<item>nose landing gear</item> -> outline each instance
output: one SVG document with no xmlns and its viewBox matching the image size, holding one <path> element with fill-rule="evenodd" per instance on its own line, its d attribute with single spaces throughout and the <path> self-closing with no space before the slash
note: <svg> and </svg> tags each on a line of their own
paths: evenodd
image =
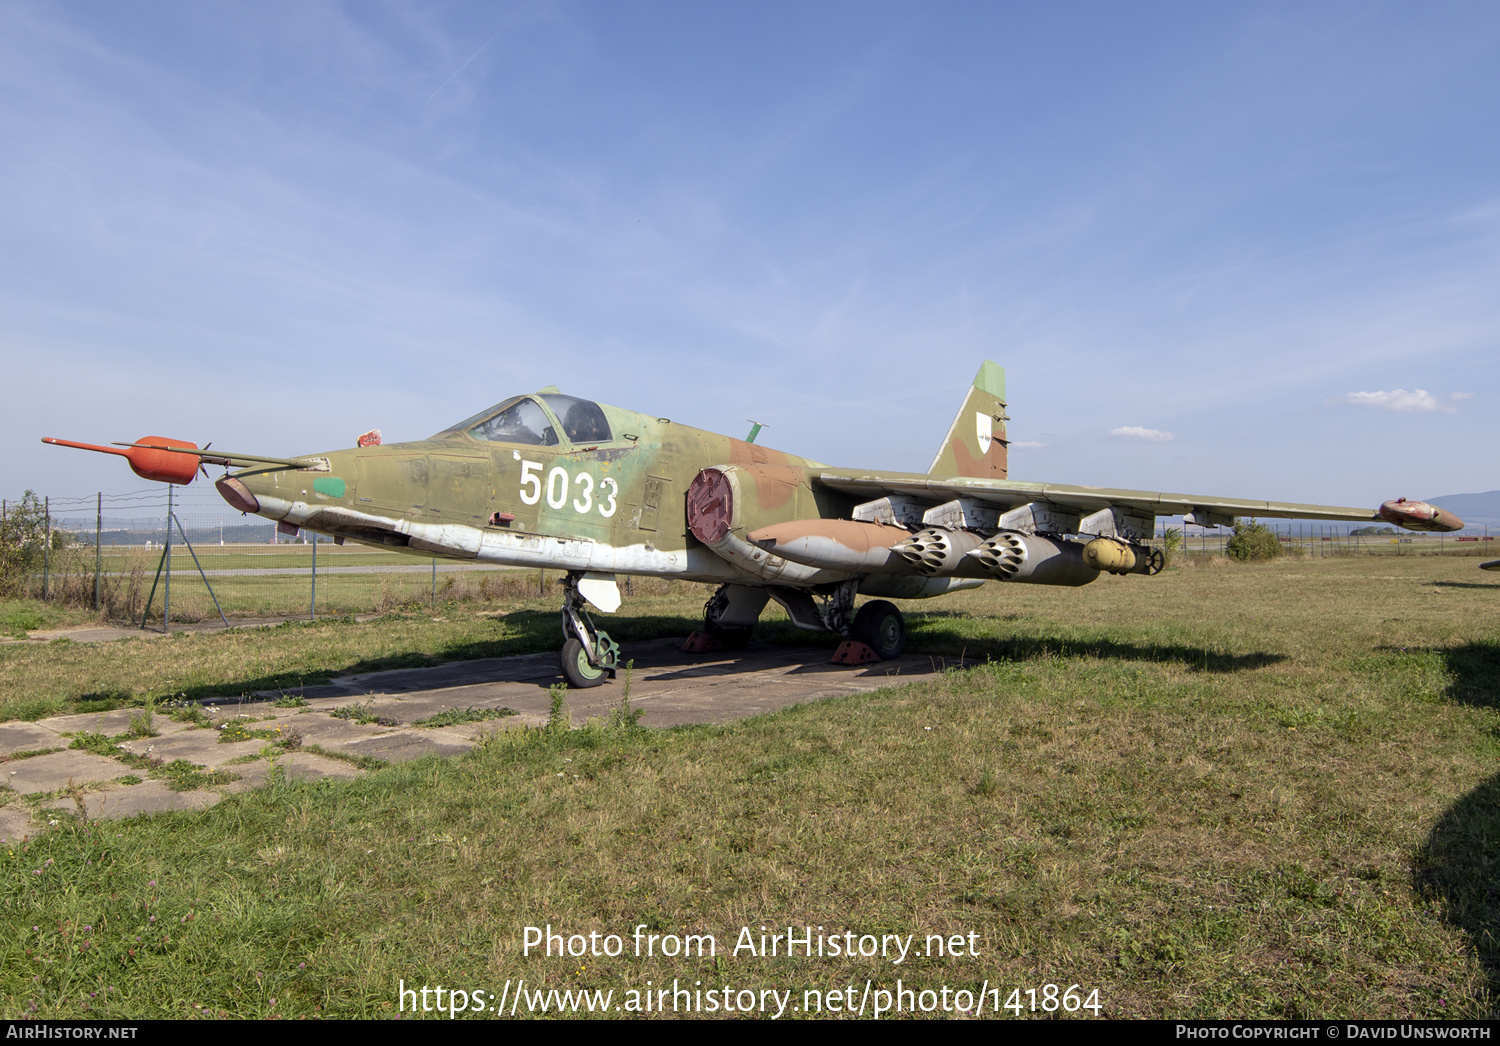
<svg viewBox="0 0 1500 1046">
<path fill-rule="evenodd" d="M 580 591 L 580 582 L 585 578 L 581 572 L 569 572 L 564 582 L 564 601 L 562 611 L 562 625 L 565 641 L 561 655 L 561 670 L 569 686 L 575 690 L 600 686 L 608 679 L 614 677 L 619 663 L 619 647 L 606 633 L 596 628 L 586 610 L 587 601 Z"/>
</svg>

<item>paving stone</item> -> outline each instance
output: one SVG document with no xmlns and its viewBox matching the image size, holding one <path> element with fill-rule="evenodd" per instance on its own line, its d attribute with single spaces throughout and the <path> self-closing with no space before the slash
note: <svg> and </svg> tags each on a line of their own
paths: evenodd
<svg viewBox="0 0 1500 1046">
<path fill-rule="evenodd" d="M 220 785 L 214 786 L 215 790 L 224 795 L 235 794 L 256 789 L 264 785 L 268 779 L 270 766 L 264 759 L 258 759 L 254 762 L 238 764 L 223 768 L 239 776 L 237 780 Z"/>
<path fill-rule="evenodd" d="M 303 738 L 303 745 L 315 744 L 326 747 L 333 747 L 376 736 L 393 728 L 367 724 L 360 724 L 350 720 L 338 719 L 319 712 L 298 718 L 296 728 Z"/>
<path fill-rule="evenodd" d="M 294 751 L 280 756 L 278 763 L 288 780 L 313 780 L 326 777 L 350 779 L 363 775 L 364 771 L 350 763 L 308 752 Z M 240 779 L 215 788 L 224 795 L 254 790 L 264 786 L 270 778 L 271 765 L 265 760 L 260 759 L 253 763 L 240 764 L 225 768 L 240 775 Z"/>
<path fill-rule="evenodd" d="M 113 736 L 128 732 L 131 728 L 133 720 L 145 711 L 141 708 L 123 708 L 106 712 L 74 714 L 50 717 L 37 721 L 36 725 L 58 734 L 92 732 Z M 152 717 L 152 729 L 159 734 L 168 734 L 191 728 L 191 724 L 174 721 L 158 710 Z"/>
<path fill-rule="evenodd" d="M 257 755 L 268 742 L 260 739 L 222 744 L 217 730 L 197 730 L 166 737 L 138 739 L 122 743 L 122 748 L 134 755 L 152 757 L 168 763 L 178 759 L 185 759 L 195 764 L 213 769 L 246 755 Z"/>
<path fill-rule="evenodd" d="M 560 678 L 558 656 L 555 652 L 510 657 L 478 659 L 417 668 L 391 670 L 340 677 L 330 682 L 352 691 L 386 694 L 415 691 L 425 691 L 484 683 L 546 680 L 556 681 Z M 673 644 L 680 645 L 680 640 L 670 640 Z"/>
<path fill-rule="evenodd" d="M 434 737 L 422 732 L 404 731 L 384 735 L 344 745 L 344 750 L 357 755 L 371 757 L 393 762 L 404 762 L 430 755 L 449 756 L 466 752 L 474 746 L 472 741 L 454 742 Z"/>
<path fill-rule="evenodd" d="M 0 808 L 0 842 L 14 842 L 28 836 L 34 835 L 45 826 L 34 823 L 30 811 L 24 805 L 13 802 Z"/>
<path fill-rule="evenodd" d="M 9 755 L 15 752 L 60 747 L 66 748 L 68 743 L 55 732 L 31 723 L 18 722 L 0 723 L 0 756 Z"/>
<path fill-rule="evenodd" d="M 110 781 L 133 772 L 124 764 L 116 760 L 77 750 L 69 750 L 2 764 L 4 777 L 9 787 L 22 794 L 57 791 L 68 787 Z"/>
<path fill-rule="evenodd" d="M 478 738 L 497 730 L 543 725 L 550 715 L 551 686 L 560 680 L 556 654 L 538 654 L 349 676 L 326 686 L 303 688 L 310 704 L 304 709 L 275 709 L 269 701 L 219 707 L 215 723 L 238 720 L 259 729 L 297 731 L 304 743 L 335 752 L 399 762 L 430 755 L 456 756 L 473 748 Z M 951 665 L 916 656 L 855 668 L 831 665 L 828 649 L 752 644 L 747 650 L 699 655 L 681 653 L 679 638 L 626 645 L 623 658 L 636 662 L 630 677 L 631 701 L 646 726 L 726 722 L 802 702 L 933 677 Z M 270 764 L 261 758 L 227 767 L 241 778 L 212 789 L 177 794 L 159 779 L 130 786 L 111 783 L 83 794 L 89 817 L 121 817 L 160 811 L 202 809 L 225 794 L 254 791 L 269 779 Z M 158 714 L 155 721 L 162 736 L 123 742 L 126 752 L 219 768 L 244 755 L 257 755 L 270 741 L 258 739 L 222 745 L 218 729 L 192 729 Z M 113 781 L 133 771 L 118 761 L 76 750 L 4 763 L 10 784 L 25 793 Z M 139 709 L 56 717 L 36 723 L 0 726 L 0 745 L 16 750 L 65 744 L 60 731 L 125 732 Z M 574 726 L 607 717 L 620 706 L 626 677 L 623 669 L 614 681 L 595 689 L 569 691 L 565 708 Z M 363 772 L 350 763 L 298 749 L 279 758 L 288 779 L 354 778 Z M 517 716 L 440 728 L 413 728 L 410 723 L 444 711 L 469 707 L 515 709 Z M 0 807 L 0 833 L 29 834 L 43 828 L 20 803 Z M 331 717 L 329 710 L 357 704 L 406 724 L 398 729 Z M 51 821 L 76 807 L 66 796 L 53 803 Z"/>
<path fill-rule="evenodd" d="M 414 724 L 418 721 L 444 712 L 469 708 L 498 709 L 506 707 L 501 696 L 477 697 L 472 693 L 473 687 L 458 687 L 396 695 L 372 695 L 366 702 L 374 714 L 391 717 L 406 725 Z"/>
<path fill-rule="evenodd" d="M 220 802 L 221 796 L 215 792 L 204 790 L 175 792 L 164 782 L 157 780 L 146 780 L 139 784 L 86 793 L 84 797 L 85 812 L 90 819 L 121 819 L 141 814 L 150 814 L 171 811 L 204 809 Z M 55 804 L 56 808 L 77 808 L 70 798 Z"/>
<path fill-rule="evenodd" d="M 350 779 L 364 775 L 365 771 L 345 761 L 330 758 L 307 752 L 292 752 L 282 758 L 281 765 L 286 768 L 287 776 L 292 779 L 305 780 L 329 777 L 341 779 Z"/>
</svg>

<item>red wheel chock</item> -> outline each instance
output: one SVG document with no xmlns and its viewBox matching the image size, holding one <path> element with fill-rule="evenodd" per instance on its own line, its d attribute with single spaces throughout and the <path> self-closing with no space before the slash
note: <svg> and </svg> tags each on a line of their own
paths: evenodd
<svg viewBox="0 0 1500 1046">
<path fill-rule="evenodd" d="M 832 656 L 832 664 L 862 665 L 880 661 L 880 656 L 868 645 L 855 640 L 846 640 L 841 643 Z"/>
</svg>

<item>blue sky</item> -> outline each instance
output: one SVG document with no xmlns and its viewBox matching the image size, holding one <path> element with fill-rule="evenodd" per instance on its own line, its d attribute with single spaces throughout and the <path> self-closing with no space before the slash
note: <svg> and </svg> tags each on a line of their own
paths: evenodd
<svg viewBox="0 0 1500 1046">
<path fill-rule="evenodd" d="M 116 460 L 40 445 L 42 434 L 99 442 L 157 434 L 276 455 L 335 449 L 375 426 L 390 440 L 423 437 L 506 396 L 556 382 L 563 390 L 736 435 L 763 420 L 762 442 L 840 465 L 924 471 L 981 360 L 1007 368 L 1015 478 L 1357 505 L 1499 487 L 1492 461 L 1500 340 L 1500 12 L 1493 4 L 1025 4 L 303 3 L 9 3 L 0 9 L 0 331 L 6 377 L 4 493 L 122 491 L 145 486 Z"/>
</svg>

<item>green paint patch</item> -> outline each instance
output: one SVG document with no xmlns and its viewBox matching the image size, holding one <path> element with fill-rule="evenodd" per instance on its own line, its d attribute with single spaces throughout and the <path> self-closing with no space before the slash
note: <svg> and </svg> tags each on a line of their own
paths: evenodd
<svg viewBox="0 0 1500 1046">
<path fill-rule="evenodd" d="M 985 361 L 981 367 L 974 381 L 973 386 L 1003 402 L 1005 398 L 1005 373 L 1003 368 L 990 361 Z"/>
<path fill-rule="evenodd" d="M 314 492 L 335 498 L 344 498 L 346 490 L 346 484 L 343 479 L 335 477 L 319 477 L 314 480 Z"/>
</svg>

